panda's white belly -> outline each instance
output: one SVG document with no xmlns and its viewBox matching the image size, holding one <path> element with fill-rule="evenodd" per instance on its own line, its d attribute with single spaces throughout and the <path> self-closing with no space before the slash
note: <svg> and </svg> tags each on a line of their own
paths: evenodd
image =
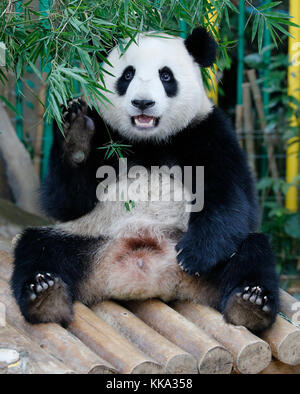
<svg viewBox="0 0 300 394">
<path fill-rule="evenodd" d="M 59 226 L 69 232 L 84 235 L 96 236 L 105 235 L 115 239 L 121 237 L 125 236 L 129 233 L 134 233 L 146 228 L 151 232 L 158 233 L 162 231 L 175 230 L 185 231 L 187 227 L 189 216 L 189 212 L 187 212 L 187 204 L 181 182 L 171 179 L 163 178 L 159 186 L 154 184 L 151 189 L 150 180 L 150 176 L 140 179 L 137 189 L 134 186 L 133 181 L 128 179 L 118 180 L 116 188 L 111 187 L 105 190 L 99 186 L 97 190 L 97 196 L 99 200 L 93 211 L 83 217 L 71 222 L 60 224 Z M 117 190 L 124 190 L 127 184 L 128 200 L 120 201 Z"/>
<path fill-rule="evenodd" d="M 64 231 L 93 237 L 107 236 L 107 241 L 98 245 L 92 253 L 91 269 L 88 277 L 83 280 L 79 289 L 81 300 L 86 303 L 92 303 L 104 299 L 145 299 L 157 297 L 167 301 L 174 299 L 184 299 L 195 298 L 199 292 L 199 282 L 182 271 L 177 263 L 175 246 L 188 224 L 189 214 L 185 200 L 177 201 L 162 201 L 168 199 L 168 190 L 163 188 L 159 201 L 152 201 L 151 194 L 155 194 L 156 190 L 149 190 L 149 179 L 141 179 L 139 191 L 135 194 L 131 194 L 130 199 L 134 201 L 134 207 L 130 204 L 130 211 L 126 210 L 125 201 L 99 201 L 94 210 L 83 217 L 71 222 L 65 223 L 59 225 Z M 171 186 L 175 192 L 182 187 L 181 183 L 171 180 Z M 106 196 L 106 200 L 114 199 L 112 188 Z"/>
</svg>

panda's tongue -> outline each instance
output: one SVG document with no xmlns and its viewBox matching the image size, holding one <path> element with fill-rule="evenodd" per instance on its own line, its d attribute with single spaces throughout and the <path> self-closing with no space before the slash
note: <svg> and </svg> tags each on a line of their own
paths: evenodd
<svg viewBox="0 0 300 394">
<path fill-rule="evenodd" d="M 154 123 L 154 117 L 149 116 L 145 115 L 139 115 L 134 118 L 135 119 L 135 123 L 137 126 L 144 127 L 152 127 Z"/>
</svg>

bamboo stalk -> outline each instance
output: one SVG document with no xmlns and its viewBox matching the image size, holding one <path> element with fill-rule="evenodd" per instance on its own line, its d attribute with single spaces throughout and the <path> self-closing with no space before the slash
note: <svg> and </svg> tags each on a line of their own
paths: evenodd
<svg viewBox="0 0 300 394">
<path fill-rule="evenodd" d="M 272 350 L 273 356 L 283 363 L 290 365 L 295 365 L 300 364 L 300 329 L 290 323 L 281 317 L 277 316 L 276 320 L 271 328 L 262 333 L 261 338 L 270 344 Z"/>
<path fill-rule="evenodd" d="M 75 302 L 74 309 L 75 314 L 74 319 L 70 325 L 69 330 L 80 339 L 95 352 L 107 360 L 118 369 L 121 373 L 128 374 L 155 374 L 165 372 L 160 365 L 137 349 L 128 341 L 105 322 L 94 314 L 91 310 L 82 304 Z"/>
<path fill-rule="evenodd" d="M 147 354 L 159 363 L 165 367 L 167 373 L 177 374 L 182 373 L 197 373 L 197 363 L 194 357 L 163 337 L 128 310 L 114 302 L 110 301 L 106 301 L 96 305 L 92 309 L 96 315 L 103 319 L 108 324 L 124 336 L 142 351 Z"/>
<path fill-rule="evenodd" d="M 236 105 L 236 115 L 235 119 L 236 119 L 235 127 L 238 139 L 241 147 L 243 148 L 243 141 L 242 137 L 243 127 L 243 105 Z"/>
<path fill-rule="evenodd" d="M 288 293 L 281 289 L 280 290 L 280 303 L 279 308 L 281 313 L 282 313 L 290 319 L 294 324 L 298 324 L 300 327 L 300 301 L 293 297 Z"/>
<path fill-rule="evenodd" d="M 199 328 L 177 312 L 159 300 L 150 300 L 143 302 L 130 302 L 126 303 L 127 307 L 146 323 L 175 344 L 194 356 L 198 362 L 198 369 L 201 374 L 223 373 L 228 374 L 231 372 L 233 363 L 232 355 L 225 348 Z"/>
<path fill-rule="evenodd" d="M 213 309 L 202 305 L 183 302 L 177 302 L 172 305 L 177 311 L 213 337 L 234 355 L 234 366 L 240 373 L 249 374 L 257 374 L 266 368 L 270 362 L 272 357 L 270 346 L 265 342 L 251 333 L 244 327 L 227 324 L 220 313 Z"/>
<path fill-rule="evenodd" d="M 39 92 L 38 96 L 40 101 L 38 104 L 37 113 L 39 121 L 37 126 L 35 139 L 34 152 L 34 156 L 33 160 L 34 166 L 38 174 L 40 174 L 41 170 L 42 147 L 43 136 L 44 126 L 44 106 L 41 104 L 46 102 L 46 95 L 47 89 L 44 83 L 41 83 Z"/>
<path fill-rule="evenodd" d="M 274 151 L 274 143 L 272 139 L 266 131 L 266 121 L 262 97 L 257 81 L 256 74 L 255 70 L 248 70 L 247 73 L 251 88 L 256 108 L 260 122 L 263 133 L 265 145 L 266 145 L 269 162 L 271 173 L 273 178 L 278 179 L 280 178 Z M 282 196 L 280 190 L 275 193 L 278 204 L 282 205 L 283 201 L 282 200 Z"/>
<path fill-rule="evenodd" d="M 255 162 L 255 147 L 253 135 L 254 126 L 253 125 L 252 113 L 251 94 L 250 87 L 251 87 L 250 83 L 243 83 L 242 87 L 243 91 L 243 115 L 244 121 L 245 143 L 249 163 L 255 177 L 257 177 L 256 167 Z"/>
</svg>

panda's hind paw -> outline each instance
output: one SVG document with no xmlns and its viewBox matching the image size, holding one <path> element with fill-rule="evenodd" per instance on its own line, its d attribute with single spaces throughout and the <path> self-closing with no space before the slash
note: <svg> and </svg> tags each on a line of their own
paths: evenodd
<svg viewBox="0 0 300 394">
<path fill-rule="evenodd" d="M 35 301 L 38 297 L 42 295 L 47 291 L 53 288 L 56 282 L 57 283 L 59 279 L 51 274 L 49 273 L 38 273 L 34 278 L 34 280 L 28 285 L 27 286 L 27 290 L 28 296 L 30 301 Z"/>
<path fill-rule="evenodd" d="M 25 287 L 21 303 L 21 309 L 26 320 L 32 323 L 40 323 L 53 322 L 60 323 L 66 327 L 72 319 L 73 311 L 71 297 L 67 286 L 60 277 L 48 272 L 39 272 L 34 277 Z"/>
<path fill-rule="evenodd" d="M 236 294 L 241 297 L 244 301 L 248 302 L 258 307 L 263 311 L 267 313 L 271 313 L 271 308 L 269 304 L 269 300 L 267 295 L 264 295 L 264 291 L 263 290 L 260 286 L 256 286 L 250 287 L 251 286 L 246 286 L 243 290 L 241 294 Z"/>
<path fill-rule="evenodd" d="M 275 319 L 277 312 L 277 306 L 276 297 L 271 294 L 271 293 L 261 286 L 255 285 L 257 286 L 248 286 L 235 290 L 227 300 L 224 312 L 224 316 L 227 322 L 237 325 L 241 325 L 256 333 L 260 332 L 271 326 Z"/>
</svg>

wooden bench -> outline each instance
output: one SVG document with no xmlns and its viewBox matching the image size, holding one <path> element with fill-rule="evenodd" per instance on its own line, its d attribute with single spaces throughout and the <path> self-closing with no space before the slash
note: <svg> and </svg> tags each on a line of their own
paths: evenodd
<svg viewBox="0 0 300 394">
<path fill-rule="evenodd" d="M 188 373 L 241 373 L 246 374 L 269 373 L 300 373 L 300 315 L 300 302 L 281 289 L 280 312 L 274 325 L 259 338 L 243 327 L 238 327 L 225 323 L 221 314 L 210 308 L 196 304 L 177 302 L 168 305 L 158 300 L 151 300 L 144 302 L 129 302 L 122 305 L 112 301 L 105 301 L 90 309 L 77 302 L 74 307 L 74 319 L 67 330 L 56 324 L 31 325 L 25 322 L 10 292 L 9 281 L 12 270 L 12 256 L 8 253 L 0 250 L 0 373 L 62 373 L 121 373 L 125 374 Z"/>
</svg>

